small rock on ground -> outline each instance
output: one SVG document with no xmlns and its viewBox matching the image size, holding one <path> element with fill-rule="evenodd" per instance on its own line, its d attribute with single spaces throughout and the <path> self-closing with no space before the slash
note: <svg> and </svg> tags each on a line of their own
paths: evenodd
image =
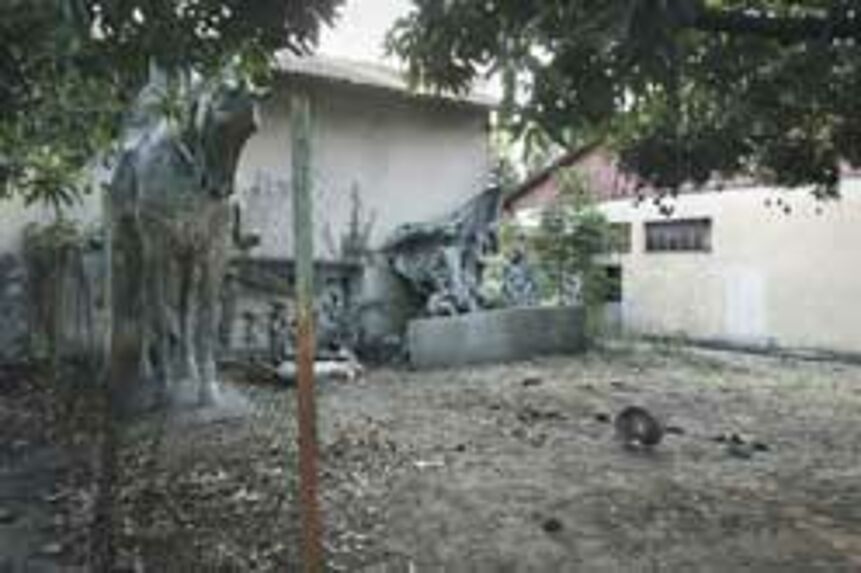
<svg viewBox="0 0 861 573">
<path fill-rule="evenodd" d="M 14 523 L 17 519 L 17 514 L 8 508 L 0 507 L 0 525 L 6 525 Z"/>
<path fill-rule="evenodd" d="M 555 533 L 561 531 L 564 527 L 563 523 L 557 518 L 552 517 L 545 520 L 542 524 L 542 528 L 545 532 L 550 533 Z"/>
</svg>

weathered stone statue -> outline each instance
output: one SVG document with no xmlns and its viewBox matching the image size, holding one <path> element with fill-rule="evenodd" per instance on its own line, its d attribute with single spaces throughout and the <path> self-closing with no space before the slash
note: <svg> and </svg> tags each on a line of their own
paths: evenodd
<svg viewBox="0 0 861 573">
<path fill-rule="evenodd" d="M 498 219 L 501 199 L 501 187 L 493 186 L 481 193 L 451 215 L 440 221 L 405 225 L 399 228 L 383 247 L 390 259 L 392 267 L 396 273 L 405 279 L 424 300 L 426 314 L 433 316 L 450 315 L 476 311 L 483 307 L 479 290 L 482 269 L 481 264 L 482 256 L 495 248 L 496 233 L 495 224 Z"/>
<path fill-rule="evenodd" d="M 533 269 L 529 263 L 525 247 L 521 245 L 514 249 L 507 259 L 503 271 L 502 295 L 506 306 L 513 307 L 524 307 L 537 306 L 539 302 L 539 292 Z"/>
<path fill-rule="evenodd" d="M 234 190 L 234 175 L 241 150 L 255 129 L 252 95 L 246 84 L 226 71 L 217 77 L 188 86 L 180 99 L 181 119 L 167 117 L 159 108 L 167 92 L 166 81 L 157 77 L 143 90 L 123 132 L 121 151 L 108 188 L 113 327 L 124 335 L 111 340 L 124 340 L 126 359 L 136 363 L 131 376 L 144 386 L 158 390 L 156 395 L 176 397 L 192 392 L 201 403 L 213 402 L 218 393 L 215 353 L 218 341 L 218 312 L 220 287 L 226 267 L 230 239 L 231 211 L 230 198 Z"/>
</svg>

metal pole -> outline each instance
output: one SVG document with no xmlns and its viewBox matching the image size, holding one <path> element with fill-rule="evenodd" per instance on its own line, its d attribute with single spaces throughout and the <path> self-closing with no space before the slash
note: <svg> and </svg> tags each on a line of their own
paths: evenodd
<svg viewBox="0 0 861 573">
<path fill-rule="evenodd" d="M 297 344 L 296 365 L 299 432 L 299 462 L 302 516 L 304 570 L 309 573 L 323 573 L 322 526 L 318 498 L 318 449 L 316 437 L 316 409 L 314 391 L 314 373 L 313 274 L 313 231 L 311 179 L 310 175 L 311 157 L 310 135 L 311 129 L 310 104 L 307 94 L 299 93 L 291 98 L 291 120 L 293 211 L 295 276 L 297 311 Z"/>
</svg>

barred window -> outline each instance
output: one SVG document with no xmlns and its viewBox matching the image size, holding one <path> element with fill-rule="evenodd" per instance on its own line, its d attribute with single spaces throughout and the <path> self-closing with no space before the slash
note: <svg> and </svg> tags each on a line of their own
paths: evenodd
<svg viewBox="0 0 861 573">
<path fill-rule="evenodd" d="M 622 302 L 623 296 L 623 284 L 622 280 L 623 274 L 622 267 L 618 265 L 609 265 L 604 268 L 605 274 L 605 279 L 604 302 L 615 303 Z"/>
<path fill-rule="evenodd" d="M 684 219 L 669 221 L 647 222 L 645 226 L 646 236 L 646 252 L 707 252 L 711 250 L 711 218 L 698 218 L 696 219 Z"/>
</svg>

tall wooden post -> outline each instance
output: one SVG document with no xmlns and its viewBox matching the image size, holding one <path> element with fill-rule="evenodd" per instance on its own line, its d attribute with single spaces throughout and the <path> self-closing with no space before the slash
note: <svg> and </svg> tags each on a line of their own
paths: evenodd
<svg viewBox="0 0 861 573">
<path fill-rule="evenodd" d="M 322 527 L 318 497 L 318 451 L 316 435 L 316 412 L 314 379 L 313 268 L 313 235 L 310 134 L 311 130 L 310 102 L 306 94 L 299 93 L 291 98 L 292 179 L 295 276 L 297 313 L 297 342 L 296 365 L 299 432 L 299 461 L 302 517 L 304 570 L 309 573 L 323 573 Z"/>
</svg>

